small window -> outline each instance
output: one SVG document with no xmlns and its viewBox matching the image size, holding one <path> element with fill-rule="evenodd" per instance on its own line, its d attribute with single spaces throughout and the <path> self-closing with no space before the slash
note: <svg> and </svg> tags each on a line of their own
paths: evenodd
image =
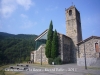
<svg viewBox="0 0 100 75">
<path fill-rule="evenodd" d="M 99 47 L 98 43 L 95 43 L 95 48 L 96 52 L 99 52 Z"/>
<path fill-rule="evenodd" d="M 69 16 L 73 15 L 72 14 L 72 10 L 69 10 Z"/>
</svg>

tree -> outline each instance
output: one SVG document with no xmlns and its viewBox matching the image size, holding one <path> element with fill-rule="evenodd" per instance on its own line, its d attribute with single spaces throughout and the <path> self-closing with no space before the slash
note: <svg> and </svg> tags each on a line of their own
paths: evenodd
<svg viewBox="0 0 100 75">
<path fill-rule="evenodd" d="M 51 20 L 48 32 L 47 37 L 46 47 L 45 52 L 46 57 L 49 58 L 51 57 L 51 50 L 52 44 L 53 32 L 53 27 L 52 20 Z"/>
<path fill-rule="evenodd" d="M 57 31 L 55 30 L 53 34 L 52 47 L 51 52 L 51 56 L 53 59 L 57 57 L 58 55 L 58 40 Z"/>
<path fill-rule="evenodd" d="M 30 53 L 33 49 L 34 51 L 35 45 L 35 40 L 32 39 L 34 39 L 38 36 L 34 35 L 30 35 L 22 34 L 15 35 L 11 34 L 7 34 L 7 35 L 6 37 L 5 33 L 0 32 L 0 66 L 4 64 L 14 63 L 18 63 L 22 58 L 22 62 L 25 61 L 26 57 L 28 57 L 27 60 L 29 60 L 30 56 L 29 58 L 30 55 Z M 20 56 L 21 54 L 21 58 Z"/>
</svg>

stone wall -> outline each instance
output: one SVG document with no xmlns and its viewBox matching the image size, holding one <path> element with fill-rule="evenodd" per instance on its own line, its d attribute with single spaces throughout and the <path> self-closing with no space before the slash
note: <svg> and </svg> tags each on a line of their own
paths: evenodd
<svg viewBox="0 0 100 75">
<path fill-rule="evenodd" d="M 85 45 L 85 50 L 87 59 L 88 58 L 94 57 L 95 58 L 100 57 L 97 55 L 100 54 L 95 51 L 95 43 L 99 42 L 97 43 L 99 43 L 99 48 L 100 46 L 100 39 L 91 39 L 87 41 L 86 42 L 81 44 L 80 46 L 79 44 L 79 58 L 83 58 L 84 56 L 84 43 Z"/>
<path fill-rule="evenodd" d="M 80 15 L 79 11 L 74 7 L 76 6 L 73 6 L 69 7 L 66 11 L 66 35 L 72 39 L 75 46 L 76 46 L 77 43 L 81 41 L 82 41 L 82 37 L 81 24 Z M 69 11 L 72 11 L 72 15 L 69 15 Z"/>
<path fill-rule="evenodd" d="M 87 65 L 90 66 L 97 61 L 97 58 L 100 58 L 100 56 L 99 52 L 96 52 L 95 47 L 95 43 L 98 43 L 99 45 L 99 50 L 100 48 L 100 39 L 97 39 L 93 38 L 89 40 L 88 40 L 84 43 L 83 43 L 78 46 L 78 50 L 77 55 L 78 53 L 77 57 L 78 55 L 77 60 L 77 65 L 82 66 L 84 66 L 84 47 L 85 45 L 85 50 L 87 62 Z"/>
<path fill-rule="evenodd" d="M 64 35 L 63 36 L 63 41 L 62 39 L 63 43 L 63 62 L 65 63 L 69 63 L 71 59 L 70 58 L 71 54 L 70 56 L 71 48 L 71 39 L 68 37 Z"/>
<path fill-rule="evenodd" d="M 34 51 L 34 63 L 41 63 L 41 58 L 42 56 L 42 63 L 44 64 L 48 64 L 48 59 L 46 58 L 45 51 L 45 46 L 47 45 L 43 44 L 39 46 L 41 47 L 38 48 L 38 50 Z M 42 54 L 43 55 L 41 55 L 41 54 Z"/>
<path fill-rule="evenodd" d="M 76 57 L 77 59 L 77 43 L 81 41 L 82 41 L 82 36 L 81 23 L 80 14 L 78 10 L 77 10 L 75 6 L 72 6 L 65 10 L 66 12 L 66 35 L 72 39 L 72 48 L 71 46 L 72 50 L 71 48 L 71 54 L 72 58 L 71 58 L 73 63 L 76 63 L 77 61 Z M 72 12 L 71 16 L 70 14 L 69 16 L 71 10 Z"/>
<path fill-rule="evenodd" d="M 70 56 L 71 52 L 70 54 L 71 50 L 71 40 L 72 42 L 71 38 L 67 37 L 66 35 L 60 34 L 59 35 L 59 43 L 60 47 L 59 45 L 61 59 L 63 62 L 63 63 L 67 63 L 71 61 L 71 58 L 70 60 L 71 57 Z"/>
<path fill-rule="evenodd" d="M 32 51 L 30 56 L 30 60 L 33 61 L 34 61 L 34 51 Z"/>
<path fill-rule="evenodd" d="M 72 62 L 70 61 L 74 59 L 70 58 L 73 56 L 74 58 L 73 54 L 72 50 L 73 52 L 72 46 L 72 42 L 71 38 L 70 38 L 65 35 L 58 33 L 58 39 L 59 43 L 58 41 L 59 47 L 59 57 L 60 55 L 62 62 L 63 60 L 63 64 L 64 63 Z M 48 63 L 48 60 L 45 55 L 45 45 L 41 45 L 38 49 L 39 50 L 34 51 L 34 63 L 41 63 L 41 47 L 42 49 L 42 62 L 44 63 Z M 33 55 L 31 52 L 31 59 L 33 59 L 32 55 Z M 72 53 L 71 54 L 71 52 L 72 52 Z"/>
<path fill-rule="evenodd" d="M 100 57 L 99 59 L 97 58 L 86 58 L 86 64 L 87 66 L 91 66 L 100 67 Z M 85 59 L 83 58 L 77 58 L 77 65 L 80 66 L 85 66 Z"/>
</svg>

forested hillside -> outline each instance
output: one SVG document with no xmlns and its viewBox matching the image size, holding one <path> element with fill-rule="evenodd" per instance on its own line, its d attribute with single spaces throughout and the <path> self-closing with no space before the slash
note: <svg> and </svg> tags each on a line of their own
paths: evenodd
<svg viewBox="0 0 100 75">
<path fill-rule="evenodd" d="M 17 63 L 25 61 L 28 61 L 30 58 L 30 52 L 34 50 L 35 46 L 35 41 L 34 40 L 37 36 L 38 35 L 33 35 L 19 34 L 18 35 L 10 34 L 2 32 L 0 32 L 0 65 L 4 64 L 13 63 Z"/>
</svg>

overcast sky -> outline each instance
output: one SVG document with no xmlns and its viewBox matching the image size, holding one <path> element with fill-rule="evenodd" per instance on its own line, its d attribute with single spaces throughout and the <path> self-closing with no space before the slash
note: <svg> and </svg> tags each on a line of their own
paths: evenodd
<svg viewBox="0 0 100 75">
<path fill-rule="evenodd" d="M 57 30 L 58 32 L 66 35 L 66 30 L 65 13 L 65 7 L 66 9 L 68 8 L 72 5 L 72 1 L 75 6 L 80 12 L 81 17 L 82 33 L 83 39 L 85 39 L 93 35 L 98 36 L 100 36 L 100 0 L 0 0 L 0 32 L 5 32 L 15 34 L 34 34 L 38 35 L 45 30 L 48 29 L 51 19 L 53 22 L 53 28 Z"/>
</svg>

